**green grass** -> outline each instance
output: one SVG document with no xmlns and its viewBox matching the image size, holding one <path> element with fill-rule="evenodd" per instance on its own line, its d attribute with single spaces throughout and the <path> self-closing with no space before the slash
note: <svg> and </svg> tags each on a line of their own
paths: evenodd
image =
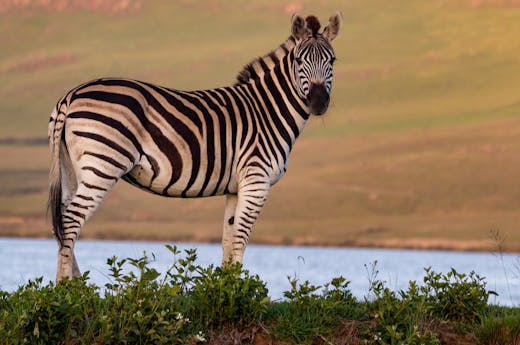
<svg viewBox="0 0 520 345">
<path fill-rule="evenodd" d="M 481 326 L 477 331 L 476 334 L 482 343 L 495 345 L 502 344 L 520 344 L 520 309 L 516 308 L 490 307 L 486 312 L 483 318 Z"/>
<path fill-rule="evenodd" d="M 339 276 L 320 287 L 289 278 L 290 287 L 282 301 L 270 301 L 265 283 L 256 275 L 252 275 L 238 263 L 222 267 L 202 267 L 196 263 L 196 250 L 185 250 L 182 254 L 177 248 L 168 246 L 174 258 L 171 268 L 162 274 L 150 266 L 153 257 L 128 258 L 120 260 L 114 257 L 107 260 L 110 282 L 101 288 L 88 282 L 88 272 L 81 277 L 55 284 L 51 282 L 44 284 L 40 278 L 20 286 L 17 291 L 10 293 L 0 291 L 0 337 L 9 344 L 172 344 L 226 344 L 237 343 L 306 344 L 327 343 L 380 344 L 461 344 L 517 344 L 520 336 L 518 308 L 489 306 L 487 302 L 491 294 L 482 278 L 473 272 L 464 274 L 452 270 L 446 273 L 439 273 L 426 269 L 422 283 L 411 281 L 407 290 L 392 291 L 376 276 L 372 277 L 370 290 L 364 299 L 355 299 L 349 289 L 349 281 Z"/>
<path fill-rule="evenodd" d="M 60 12 L 41 9 L 13 10 L 0 14 L 0 138 L 45 138 L 49 112 L 58 98 L 77 84 L 101 76 L 121 76 L 142 79 L 179 89 L 200 89 L 232 84 L 242 65 L 274 48 L 288 36 L 291 10 L 317 14 L 324 24 L 329 15 L 338 9 L 343 11 L 345 26 L 334 43 L 337 58 L 331 107 L 326 117 L 311 120 L 292 155 L 287 176 L 273 189 L 252 241 L 272 243 L 396 246 L 489 250 L 489 230 L 498 229 L 508 238 L 506 250 L 520 251 L 518 175 L 520 139 L 519 54 L 520 10 L 491 0 L 479 7 L 468 1 L 357 0 L 319 3 L 303 1 L 299 9 L 291 2 L 268 1 L 260 3 L 215 1 L 210 4 L 159 0 L 142 3 L 141 10 L 113 13 L 68 9 Z M 119 183 L 81 235 L 86 237 L 218 241 L 220 233 L 223 200 L 167 200 L 148 195 Z M 48 236 L 49 232 L 44 216 L 49 155 L 45 146 L 1 145 L 0 181 L 5 187 L 0 193 L 0 235 Z"/>
</svg>

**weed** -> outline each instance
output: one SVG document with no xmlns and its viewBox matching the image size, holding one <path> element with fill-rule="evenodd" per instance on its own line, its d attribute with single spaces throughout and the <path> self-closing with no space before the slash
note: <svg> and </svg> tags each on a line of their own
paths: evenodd
<svg viewBox="0 0 520 345">
<path fill-rule="evenodd" d="M 350 282 L 342 277 L 334 278 L 323 287 L 323 294 L 317 293 L 322 287 L 310 284 L 307 280 L 300 284 L 297 279 L 288 278 L 291 286 L 290 290 L 283 292 L 286 300 L 275 305 L 271 308 L 269 317 L 274 321 L 274 333 L 279 337 L 293 340 L 298 344 L 303 344 L 310 343 L 314 338 L 328 334 L 340 321 L 351 318 L 358 314 L 356 301 L 352 294 L 348 288 Z"/>
<path fill-rule="evenodd" d="M 476 330 L 476 335 L 480 343 L 484 345 L 500 345 L 505 344 L 520 345 L 520 310 L 501 307 L 489 307 L 487 311 L 483 314 L 481 325 Z"/>
</svg>

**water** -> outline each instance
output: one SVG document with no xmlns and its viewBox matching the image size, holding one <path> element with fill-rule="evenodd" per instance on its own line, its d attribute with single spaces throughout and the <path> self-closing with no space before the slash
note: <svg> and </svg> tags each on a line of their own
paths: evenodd
<svg viewBox="0 0 520 345">
<path fill-rule="evenodd" d="M 262 245 L 249 245 L 244 256 L 244 266 L 267 283 L 270 295 L 274 299 L 282 298 L 284 291 L 290 288 L 287 277 L 309 280 L 312 284 L 321 285 L 338 276 L 343 276 L 351 282 L 350 287 L 356 297 L 363 298 L 368 292 L 369 283 L 368 272 L 372 264 L 377 261 L 378 278 L 387 282 L 387 286 L 395 290 L 406 289 L 410 280 L 422 281 L 425 267 L 430 267 L 437 272 L 447 272 L 453 267 L 459 272 L 469 273 L 473 271 L 486 278 L 487 288 L 500 293 L 498 297 L 490 296 L 490 303 L 520 306 L 520 254 L 505 254 L 501 256 L 489 253 L 479 253 L 436 251 L 342 248 L 266 246 Z M 28 280 L 43 276 L 45 281 L 53 280 L 55 275 L 57 248 L 55 240 L 34 239 L 0 238 L 0 290 L 12 291 Z M 129 257 L 139 258 L 145 250 L 148 254 L 155 253 L 156 261 L 153 265 L 162 273 L 171 265 L 173 257 L 161 242 L 102 241 L 82 240 L 76 244 L 76 255 L 81 271 L 90 271 L 91 281 L 102 287 L 109 281 L 106 259 L 114 255 L 120 259 Z M 211 264 L 219 265 L 221 260 L 220 244 L 179 244 L 179 249 L 197 248 L 198 257 L 197 263 L 204 266 Z"/>
</svg>

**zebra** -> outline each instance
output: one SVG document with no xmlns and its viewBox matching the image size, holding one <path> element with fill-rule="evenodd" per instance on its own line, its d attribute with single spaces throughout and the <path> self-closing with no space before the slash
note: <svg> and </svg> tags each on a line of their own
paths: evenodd
<svg viewBox="0 0 520 345">
<path fill-rule="evenodd" d="M 235 85 L 201 91 L 182 91 L 131 79 L 115 78 L 100 78 L 75 87 L 58 101 L 50 117 L 48 131 L 52 159 L 50 173 L 48 209 L 51 214 L 53 233 L 58 243 L 58 263 L 56 280 L 81 275 L 74 253 L 74 246 L 82 228 L 117 181 L 122 179 L 144 190 L 162 196 L 188 198 L 226 195 L 222 241 L 222 263 L 241 262 L 254 225 L 267 199 L 269 190 L 286 172 L 288 157 L 296 140 L 303 130 L 311 114 L 320 115 L 325 113 L 329 104 L 335 56 L 331 43 L 342 27 L 342 15 L 338 12 L 331 16 L 326 27 L 320 32 L 321 25 L 315 16 L 294 15 L 291 21 L 291 34 L 278 48 L 250 62 L 239 72 Z"/>
</svg>

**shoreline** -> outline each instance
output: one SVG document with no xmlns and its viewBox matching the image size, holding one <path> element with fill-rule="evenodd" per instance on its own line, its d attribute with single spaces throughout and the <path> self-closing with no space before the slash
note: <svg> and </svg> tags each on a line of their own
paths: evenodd
<svg viewBox="0 0 520 345">
<path fill-rule="evenodd" d="M 249 244 L 256 245 L 303 247 L 347 248 L 381 249 L 404 250 L 438 251 L 461 252 L 471 252 L 503 254 L 520 254 L 520 248 L 512 248 L 497 250 L 497 246 L 491 240 L 483 241 L 472 240 L 470 241 L 458 241 L 438 239 L 410 239 L 406 240 L 394 238 L 377 240 L 373 241 L 351 240 L 336 243 L 316 240 L 308 238 L 291 240 L 287 238 L 279 239 L 272 239 L 261 238 L 257 240 L 253 239 Z M 79 241 L 112 241 L 170 243 L 196 244 L 221 244 L 220 239 L 215 237 L 206 237 L 200 236 L 187 236 L 158 238 L 154 236 L 147 238 L 140 236 L 135 237 L 111 236 L 113 237 L 87 236 L 79 239 Z M 52 239 L 52 236 L 0 234 L 0 238 L 41 239 Z"/>
</svg>

